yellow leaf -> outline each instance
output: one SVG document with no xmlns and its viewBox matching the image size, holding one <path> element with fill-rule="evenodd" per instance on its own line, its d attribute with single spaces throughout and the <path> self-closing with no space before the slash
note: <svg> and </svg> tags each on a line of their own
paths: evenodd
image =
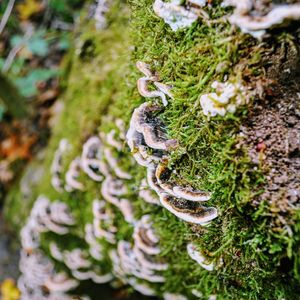
<svg viewBox="0 0 300 300">
<path fill-rule="evenodd" d="M 0 294 L 1 295 L 3 300 L 16 300 L 20 299 L 20 292 L 16 286 L 14 280 L 10 279 L 5 279 L 1 285 Z"/>
<path fill-rule="evenodd" d="M 19 14 L 19 15 L 22 20 L 26 20 L 30 18 L 33 15 L 39 12 L 43 9 L 43 5 L 41 4 L 39 0 L 25 0 L 22 4 L 18 4 L 16 8 Z"/>
</svg>

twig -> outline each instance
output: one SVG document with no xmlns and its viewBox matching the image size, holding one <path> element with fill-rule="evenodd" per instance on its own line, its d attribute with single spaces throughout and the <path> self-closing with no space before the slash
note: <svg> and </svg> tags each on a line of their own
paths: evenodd
<svg viewBox="0 0 300 300">
<path fill-rule="evenodd" d="M 1 21 L 0 26 L 0 35 L 1 35 L 4 29 L 9 18 L 13 8 L 15 1 L 16 0 L 10 0 L 7 6 L 4 14 Z"/>
<path fill-rule="evenodd" d="M 2 68 L 2 72 L 5 73 L 8 71 L 14 59 L 17 54 L 25 45 L 28 40 L 29 40 L 33 33 L 33 28 L 31 27 L 29 27 L 25 33 L 24 37 L 20 44 L 19 44 L 12 48 L 7 57 Z"/>
</svg>

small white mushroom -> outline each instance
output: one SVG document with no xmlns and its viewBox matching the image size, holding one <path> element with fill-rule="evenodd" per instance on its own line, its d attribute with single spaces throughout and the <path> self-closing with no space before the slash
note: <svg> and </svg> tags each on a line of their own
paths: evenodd
<svg viewBox="0 0 300 300">
<path fill-rule="evenodd" d="M 88 280 L 90 279 L 92 275 L 92 271 L 88 270 L 89 271 L 80 271 L 77 269 L 73 269 L 75 270 L 71 270 L 72 276 L 78 280 L 81 281 Z"/>
<path fill-rule="evenodd" d="M 192 243 L 189 243 L 187 246 L 187 251 L 190 257 L 194 260 L 202 267 L 208 271 L 213 271 L 215 267 L 215 264 L 212 262 L 207 263 L 207 257 L 206 257 L 198 250 L 196 245 Z"/>
<path fill-rule="evenodd" d="M 136 245 L 133 248 L 133 252 L 136 257 L 136 258 L 138 261 L 144 268 L 157 271 L 163 271 L 168 269 L 168 264 L 163 263 L 156 261 L 144 252 Z"/>
<path fill-rule="evenodd" d="M 152 270 L 146 268 L 140 264 L 139 263 L 136 258 L 133 251 L 132 250 L 130 243 L 129 243 L 125 241 L 119 241 L 118 244 L 117 250 L 120 258 L 120 262 L 121 266 L 125 273 L 130 274 L 138 278 L 143 279 L 150 282 L 156 283 L 165 281 L 165 278 L 163 276 L 155 275 Z"/>
<path fill-rule="evenodd" d="M 51 211 L 51 220 L 57 223 L 71 226 L 75 224 L 75 222 L 74 218 L 71 214 L 68 207 L 66 203 L 56 201 L 56 202 L 51 203 L 50 209 Z"/>
<path fill-rule="evenodd" d="M 126 130 L 124 122 L 122 119 L 117 118 L 115 121 L 116 126 L 119 130 L 119 137 L 123 140 L 125 140 Z"/>
<path fill-rule="evenodd" d="M 165 2 L 161 0 L 155 0 L 153 5 L 153 9 L 157 16 L 161 17 L 166 23 L 170 25 L 171 29 L 174 31 L 184 28 L 189 27 L 198 19 L 198 15 L 194 9 L 189 10 L 182 6 L 180 0 L 173 0 L 169 2 Z"/>
</svg>

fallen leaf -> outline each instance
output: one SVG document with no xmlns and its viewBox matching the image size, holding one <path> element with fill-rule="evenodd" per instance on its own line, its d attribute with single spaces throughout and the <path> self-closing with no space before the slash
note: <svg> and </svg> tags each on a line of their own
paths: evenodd
<svg viewBox="0 0 300 300">
<path fill-rule="evenodd" d="M 20 292 L 16 286 L 14 280 L 10 279 L 5 279 L 1 285 L 1 290 L 2 300 L 16 300 L 20 299 Z"/>
<path fill-rule="evenodd" d="M 25 0 L 24 3 L 18 4 L 16 7 L 17 10 L 19 14 L 20 19 L 24 20 L 28 20 L 31 16 L 42 11 L 44 7 L 42 3 L 38 0 Z"/>
</svg>

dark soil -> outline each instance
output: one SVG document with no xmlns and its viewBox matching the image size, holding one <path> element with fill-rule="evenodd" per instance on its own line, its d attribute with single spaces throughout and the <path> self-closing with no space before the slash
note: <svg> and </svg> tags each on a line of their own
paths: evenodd
<svg viewBox="0 0 300 300">
<path fill-rule="evenodd" d="M 274 229 L 290 224 L 290 220 L 289 216 L 295 208 L 300 208 L 300 71 L 300 58 L 299 53 L 296 48 L 290 45 L 284 45 L 265 60 L 266 82 L 263 89 L 264 91 L 260 98 L 255 101 L 252 109 L 241 129 L 242 144 L 246 147 L 249 155 L 254 165 L 261 167 L 265 175 L 266 181 L 262 188 L 264 192 L 254 199 L 253 205 L 258 206 L 264 199 L 269 203 L 271 213 L 274 217 L 274 221 L 273 225 Z"/>
</svg>

